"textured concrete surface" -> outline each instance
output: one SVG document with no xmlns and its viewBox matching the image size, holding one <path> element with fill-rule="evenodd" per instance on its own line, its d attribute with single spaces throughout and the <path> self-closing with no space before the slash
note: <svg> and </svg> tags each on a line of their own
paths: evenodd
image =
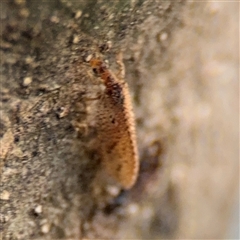
<svg viewBox="0 0 240 240">
<path fill-rule="evenodd" d="M 239 15 L 237 2 L 155 1 L 44 1 L 32 1 L 16 0 L 11 2 L 1 1 L 1 112 L 0 116 L 1 172 L 1 222 L 0 229 L 3 239 L 57 239 L 129 238 L 140 239 L 216 239 L 232 237 L 229 228 L 239 186 L 239 164 L 238 160 L 239 142 L 239 82 L 238 33 Z M 95 102 L 87 101 L 87 97 L 96 96 L 102 89 L 86 60 L 97 52 L 108 61 L 111 70 L 116 71 L 115 56 L 122 49 L 126 68 L 126 80 L 129 84 L 136 116 L 139 152 L 141 161 L 140 174 L 136 185 L 130 191 L 122 191 L 104 172 L 98 150 L 99 143 L 95 119 Z"/>
</svg>

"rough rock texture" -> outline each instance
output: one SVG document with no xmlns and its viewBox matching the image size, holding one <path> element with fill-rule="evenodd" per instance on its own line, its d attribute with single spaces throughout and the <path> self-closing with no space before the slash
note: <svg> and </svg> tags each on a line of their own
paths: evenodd
<svg viewBox="0 0 240 240">
<path fill-rule="evenodd" d="M 230 2 L 163 1 L 139 0 L 134 1 L 66 0 L 36 1 L 15 0 L 1 2 L 1 76 L 0 153 L 1 161 L 0 230 L 3 239 L 58 239 L 104 238 L 167 239 L 171 238 L 186 239 L 215 239 L 224 237 L 229 226 L 230 214 L 236 201 L 239 171 L 238 156 L 239 141 L 238 136 L 238 100 L 239 96 L 238 81 L 239 60 L 237 56 L 238 42 L 238 3 Z M 101 93 L 101 87 L 86 61 L 95 53 L 107 60 L 112 70 L 116 70 L 115 56 L 121 49 L 126 67 L 126 78 L 131 90 L 136 118 L 141 168 L 137 184 L 129 191 L 122 191 L 104 172 L 98 152 L 99 141 L 97 137 L 94 102 L 87 99 Z"/>
</svg>

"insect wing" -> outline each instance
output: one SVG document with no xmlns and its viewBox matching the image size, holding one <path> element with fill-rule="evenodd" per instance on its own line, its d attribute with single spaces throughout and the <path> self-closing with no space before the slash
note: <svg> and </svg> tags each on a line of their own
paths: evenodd
<svg viewBox="0 0 240 240">
<path fill-rule="evenodd" d="M 120 183 L 126 189 L 131 187 L 135 183 L 138 172 L 138 157 L 136 143 L 135 130 L 134 119 L 132 115 L 132 110 L 129 93 L 128 92 L 127 86 L 125 86 L 124 93 L 124 101 L 123 105 L 115 103 L 109 96 L 105 96 L 99 103 L 98 109 L 99 137 L 101 146 L 102 160 L 106 170 L 108 173 L 110 175 Z"/>
</svg>

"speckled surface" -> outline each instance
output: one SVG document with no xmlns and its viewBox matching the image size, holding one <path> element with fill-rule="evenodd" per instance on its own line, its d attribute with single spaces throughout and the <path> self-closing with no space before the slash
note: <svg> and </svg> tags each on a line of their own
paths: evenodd
<svg viewBox="0 0 240 240">
<path fill-rule="evenodd" d="M 235 38 L 238 32 L 238 3 L 209 2 L 127 1 L 34 1 L 17 0 L 1 2 L 1 81 L 0 132 L 1 204 L 0 229 L 3 239 L 51 239 L 136 238 L 140 239 L 193 238 L 224 238 L 237 188 L 239 168 L 238 163 L 238 59 L 235 55 L 239 44 Z M 102 90 L 86 61 L 98 51 L 107 60 L 112 70 L 116 70 L 115 56 L 122 49 L 126 72 L 126 78 L 132 95 L 137 129 L 139 152 L 141 163 L 137 184 L 130 191 L 123 191 L 111 181 L 102 169 L 98 149 L 94 102 L 88 101 L 88 97 L 95 96 Z"/>
</svg>

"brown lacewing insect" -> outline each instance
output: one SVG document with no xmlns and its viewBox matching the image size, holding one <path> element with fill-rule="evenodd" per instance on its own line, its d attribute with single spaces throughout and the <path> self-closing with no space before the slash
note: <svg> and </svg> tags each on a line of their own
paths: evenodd
<svg viewBox="0 0 240 240">
<path fill-rule="evenodd" d="M 114 178 L 123 188 L 128 189 L 132 187 L 136 181 L 139 169 L 139 163 L 136 139 L 134 118 L 130 95 L 127 83 L 122 79 L 124 78 L 119 79 L 112 73 L 104 63 L 104 62 L 97 58 L 90 59 L 90 64 L 95 74 L 99 76 L 105 85 L 105 89 L 99 100 L 97 107 L 97 126 L 99 139 L 101 146 L 101 155 L 103 164 L 108 174 Z M 119 65 L 123 68 L 123 64 L 118 62 Z"/>
</svg>

